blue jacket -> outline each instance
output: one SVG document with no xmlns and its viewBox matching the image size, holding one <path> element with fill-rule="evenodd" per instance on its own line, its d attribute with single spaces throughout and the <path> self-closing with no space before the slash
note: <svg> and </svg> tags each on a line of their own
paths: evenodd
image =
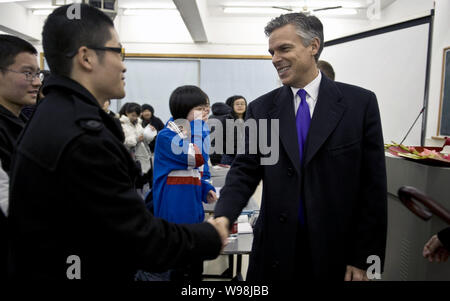
<svg viewBox="0 0 450 301">
<path fill-rule="evenodd" d="M 158 134 L 156 142 L 154 158 L 154 180 L 153 193 L 154 215 L 175 223 L 196 223 L 203 222 L 204 218 L 204 212 L 202 201 L 206 203 L 206 197 L 209 190 L 215 190 L 213 186 L 208 182 L 209 173 L 209 169 L 203 170 L 203 177 L 201 173 L 201 168 L 207 164 L 209 145 L 209 136 L 204 134 L 203 125 L 203 121 L 193 121 L 190 123 L 191 127 L 191 134 L 189 138 L 184 135 L 176 124 L 171 119 L 163 130 Z"/>
</svg>

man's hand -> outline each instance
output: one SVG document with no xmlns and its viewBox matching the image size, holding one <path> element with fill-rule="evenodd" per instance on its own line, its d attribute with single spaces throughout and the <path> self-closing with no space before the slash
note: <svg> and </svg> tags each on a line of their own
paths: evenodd
<svg viewBox="0 0 450 301">
<path fill-rule="evenodd" d="M 347 265 L 346 270 L 344 281 L 368 281 L 368 277 L 367 276 L 366 271 L 365 271 L 349 265 Z"/>
<path fill-rule="evenodd" d="M 228 241 L 229 231 L 229 223 L 228 218 L 224 217 L 220 217 L 215 219 L 211 217 L 208 221 L 209 223 L 213 225 L 220 236 L 222 241 L 222 248 L 223 248 L 227 245 Z"/>
<path fill-rule="evenodd" d="M 208 203 L 213 203 L 217 201 L 217 197 L 216 193 L 212 190 L 211 189 L 208 193 L 206 198 Z"/>
<path fill-rule="evenodd" d="M 433 235 L 430 239 L 425 245 L 423 251 L 423 257 L 428 258 L 429 262 L 434 262 L 432 261 L 440 262 L 444 262 L 448 261 L 449 253 L 443 246 L 437 235 Z"/>
</svg>

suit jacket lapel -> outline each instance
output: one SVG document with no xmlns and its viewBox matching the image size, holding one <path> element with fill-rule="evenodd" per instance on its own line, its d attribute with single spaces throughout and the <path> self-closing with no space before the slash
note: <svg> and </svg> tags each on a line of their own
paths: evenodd
<svg viewBox="0 0 450 301">
<path fill-rule="evenodd" d="M 279 134 L 281 143 L 284 147 L 289 158 L 292 162 L 296 169 L 299 174 L 300 172 L 300 162 L 298 144 L 296 130 L 295 115 L 294 110 L 293 97 L 292 90 L 287 86 L 283 86 L 277 96 L 275 97 L 274 102 L 275 105 L 273 110 L 269 113 L 270 119 L 279 119 Z"/>
<path fill-rule="evenodd" d="M 320 85 L 318 99 L 315 107 L 308 134 L 306 145 L 305 158 L 304 165 L 306 166 L 311 160 L 335 128 L 342 117 L 347 105 L 340 101 L 343 97 L 340 91 L 332 81 L 323 76 Z"/>
</svg>

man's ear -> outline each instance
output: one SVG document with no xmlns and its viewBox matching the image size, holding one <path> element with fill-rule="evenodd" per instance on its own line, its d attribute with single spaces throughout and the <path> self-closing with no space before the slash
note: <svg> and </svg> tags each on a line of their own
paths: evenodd
<svg viewBox="0 0 450 301">
<path fill-rule="evenodd" d="M 312 50 L 312 55 L 315 56 L 318 52 L 320 48 L 320 42 L 318 38 L 313 38 L 313 40 L 312 40 L 310 45 Z"/>
<path fill-rule="evenodd" d="M 77 63 L 81 69 L 83 69 L 86 71 L 92 71 L 93 67 L 92 62 L 93 64 L 94 58 L 93 51 L 88 48 L 84 46 L 83 46 L 78 49 L 78 53 L 75 57 L 75 63 Z"/>
</svg>

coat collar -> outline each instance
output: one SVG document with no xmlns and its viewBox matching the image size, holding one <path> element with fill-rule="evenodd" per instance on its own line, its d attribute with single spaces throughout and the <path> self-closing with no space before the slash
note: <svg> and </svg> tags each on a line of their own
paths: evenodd
<svg viewBox="0 0 450 301">
<path fill-rule="evenodd" d="M 75 121 L 78 122 L 85 120 L 89 120 L 102 121 L 105 125 L 120 141 L 124 141 L 124 135 L 121 126 L 120 121 L 111 116 L 102 109 L 97 100 L 87 89 L 77 82 L 68 77 L 55 75 L 51 75 L 44 85 L 43 90 L 45 95 L 59 91 L 67 95 L 71 95 L 74 101 L 75 117 Z"/>
<path fill-rule="evenodd" d="M 298 173 L 300 173 L 300 159 L 297 139 L 295 123 L 295 118 L 293 102 L 293 96 L 292 91 L 289 86 L 282 86 L 274 98 L 274 107 L 269 113 L 269 119 L 279 119 L 279 135 L 281 143 L 284 147 L 288 156 Z"/>
<path fill-rule="evenodd" d="M 26 122 L 28 121 L 28 119 L 24 114 L 20 113 L 20 114 L 18 117 L 15 115 L 5 107 L 2 105 L 0 105 L 0 117 L 1 115 L 3 119 L 7 119 L 8 120 L 12 123 L 16 124 L 22 127 L 23 127 Z"/>
<path fill-rule="evenodd" d="M 89 104 L 94 105 L 100 108 L 99 104 L 95 97 L 84 87 L 79 83 L 68 77 L 55 75 L 51 74 L 49 78 L 45 83 L 43 89 L 44 94 L 46 95 L 50 92 L 54 90 L 62 90 L 66 93 L 74 94 L 75 95 L 84 102 Z"/>
<path fill-rule="evenodd" d="M 308 164 L 335 128 L 342 117 L 346 107 L 341 101 L 343 96 L 337 87 L 334 82 L 322 76 L 317 103 L 314 111 L 306 143 L 304 167 Z M 279 119 L 280 140 L 285 149 L 288 156 L 299 174 L 301 170 L 298 143 L 296 137 L 295 115 L 294 111 L 292 90 L 287 86 L 283 86 L 274 98 L 274 107 L 269 113 L 270 118 L 275 119 Z"/>
<path fill-rule="evenodd" d="M 304 165 L 306 166 L 311 160 L 326 140 L 336 127 L 344 114 L 346 106 L 342 101 L 343 95 L 334 82 L 326 77 L 322 77 L 322 80 L 320 86 L 318 99 L 311 122 L 306 144 L 305 159 Z"/>
</svg>

